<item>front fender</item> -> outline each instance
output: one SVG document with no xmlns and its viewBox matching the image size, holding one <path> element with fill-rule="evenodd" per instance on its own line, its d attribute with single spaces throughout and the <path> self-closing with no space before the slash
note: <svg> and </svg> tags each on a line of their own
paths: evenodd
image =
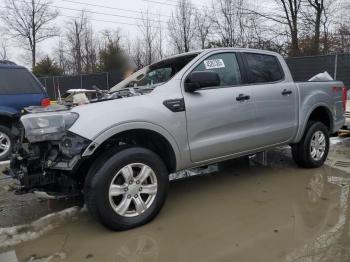
<svg viewBox="0 0 350 262">
<path fill-rule="evenodd" d="M 141 122 L 130 122 L 120 123 L 109 128 L 104 131 L 95 137 L 88 147 L 87 147 L 82 156 L 91 156 L 100 145 L 111 137 L 117 134 L 125 131 L 139 129 L 143 129 L 153 131 L 163 136 L 170 144 L 175 154 L 177 167 L 181 162 L 181 156 L 178 144 L 174 138 L 167 130 L 160 126 L 153 123 L 140 121 Z"/>
</svg>

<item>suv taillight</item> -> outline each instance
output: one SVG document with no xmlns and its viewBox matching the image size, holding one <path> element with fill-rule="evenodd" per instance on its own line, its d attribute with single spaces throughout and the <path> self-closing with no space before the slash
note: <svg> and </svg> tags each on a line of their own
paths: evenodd
<svg viewBox="0 0 350 262">
<path fill-rule="evenodd" d="M 46 107 L 50 105 L 50 99 L 49 98 L 45 98 L 41 100 L 41 106 Z"/>
<path fill-rule="evenodd" d="M 344 113 L 346 111 L 347 95 L 347 90 L 345 86 L 342 88 L 342 99 Z"/>
</svg>

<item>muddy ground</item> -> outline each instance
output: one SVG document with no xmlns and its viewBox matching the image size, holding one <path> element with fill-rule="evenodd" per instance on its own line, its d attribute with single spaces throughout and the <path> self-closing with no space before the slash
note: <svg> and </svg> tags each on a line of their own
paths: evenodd
<svg viewBox="0 0 350 262">
<path fill-rule="evenodd" d="M 153 261 L 270 261 L 350 261 L 350 138 L 333 138 L 331 152 L 325 167 L 314 169 L 305 169 L 297 168 L 291 159 L 289 148 L 280 148 L 268 152 L 266 157 L 260 156 L 250 159 L 241 159 L 212 166 L 208 169 L 179 175 L 189 177 L 172 181 L 168 198 L 163 210 L 155 220 L 149 224 L 133 230 L 122 232 L 111 232 L 96 223 L 85 210 L 77 207 L 67 208 L 78 203 L 77 201 L 40 201 L 31 195 L 15 196 L 6 190 L 10 181 L 0 176 L 0 262 L 25 261 Z M 197 173 L 207 173 L 202 175 L 190 176 Z M 50 213 L 54 213 L 43 218 L 39 218 Z"/>
</svg>

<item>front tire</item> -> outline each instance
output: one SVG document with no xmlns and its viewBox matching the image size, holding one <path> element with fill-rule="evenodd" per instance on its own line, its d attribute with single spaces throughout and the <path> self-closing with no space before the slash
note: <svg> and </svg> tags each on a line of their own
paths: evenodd
<svg viewBox="0 0 350 262">
<path fill-rule="evenodd" d="M 12 145 L 13 145 L 11 132 L 9 128 L 5 126 L 1 125 L 0 126 L 0 161 L 2 161 L 8 159 L 12 151 Z"/>
<path fill-rule="evenodd" d="M 326 160 L 328 155 L 329 149 L 329 133 L 327 127 L 323 123 L 310 121 L 307 125 L 305 132 L 300 142 L 297 144 L 292 145 L 292 155 L 294 160 L 299 166 L 307 168 L 316 168 L 322 166 Z"/>
<path fill-rule="evenodd" d="M 119 231 L 134 228 L 147 223 L 153 219 L 160 211 L 165 201 L 168 189 L 169 179 L 166 167 L 160 157 L 148 149 L 137 147 L 131 147 L 107 154 L 101 157 L 96 162 L 91 168 L 85 182 L 84 193 L 87 206 L 90 213 L 106 227 L 110 229 Z"/>
</svg>

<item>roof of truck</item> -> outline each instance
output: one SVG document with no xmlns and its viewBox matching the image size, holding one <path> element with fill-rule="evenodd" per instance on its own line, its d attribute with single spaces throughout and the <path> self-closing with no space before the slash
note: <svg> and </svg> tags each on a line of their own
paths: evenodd
<svg viewBox="0 0 350 262">
<path fill-rule="evenodd" d="M 245 48 L 222 47 L 221 47 L 217 47 L 219 48 L 212 48 L 196 50 L 178 54 L 167 57 L 163 59 L 152 64 L 151 66 L 167 60 L 170 60 L 178 58 L 190 56 L 194 55 L 198 55 L 202 53 L 208 53 L 214 51 L 221 51 L 219 50 L 226 51 L 253 52 L 264 54 L 269 54 L 274 55 L 278 54 L 278 53 L 271 51 L 259 49 Z"/>
</svg>

